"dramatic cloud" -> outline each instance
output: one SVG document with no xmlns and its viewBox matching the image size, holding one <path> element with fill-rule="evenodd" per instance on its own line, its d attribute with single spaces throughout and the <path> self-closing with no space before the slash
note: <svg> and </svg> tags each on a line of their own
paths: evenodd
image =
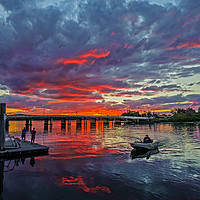
<svg viewBox="0 0 200 200">
<path fill-rule="evenodd" d="M 61 1 L 30 1 L 18 0 L 14 2 L 7 0 L 1 0 L 0 6 L 0 101 L 7 103 L 9 108 L 14 108 L 35 113 L 39 112 L 45 106 L 49 113 L 55 112 L 72 113 L 77 111 L 89 114 L 93 114 L 101 109 L 110 114 L 121 114 L 127 107 L 135 109 L 142 106 L 150 109 L 157 104 L 158 109 L 170 108 L 169 104 L 182 107 L 191 106 L 198 108 L 199 104 L 198 96 L 200 92 L 199 88 L 200 68 L 200 31 L 198 27 L 200 26 L 200 1 L 179 0 L 181 1 L 169 0 L 164 1 L 158 0 L 123 0 L 115 1 L 111 0 Z"/>
</svg>

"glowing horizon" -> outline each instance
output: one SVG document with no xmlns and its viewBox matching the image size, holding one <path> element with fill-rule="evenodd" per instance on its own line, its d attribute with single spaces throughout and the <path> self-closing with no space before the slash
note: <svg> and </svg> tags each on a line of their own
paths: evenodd
<svg viewBox="0 0 200 200">
<path fill-rule="evenodd" d="M 177 2 L 170 0 L 163 2 L 159 0 L 127 1 L 123 0 L 117 3 L 106 0 L 99 1 L 95 0 L 91 2 L 87 0 L 83 2 L 82 0 L 64 2 L 59 0 L 55 3 L 47 0 L 43 4 L 38 0 L 29 3 L 23 2 L 14 4 L 13 2 L 6 0 L 0 3 L 0 22 L 1 32 L 0 36 L 1 42 L 0 49 L 1 55 L 0 64 L 0 102 L 7 103 L 8 113 L 22 114 L 20 113 L 41 114 L 45 107 L 46 114 L 73 114 L 77 112 L 83 115 L 101 115 L 102 111 L 106 115 L 120 115 L 128 109 L 135 111 L 155 111 L 159 113 L 167 113 L 174 109 L 191 107 L 196 110 L 200 107 L 200 57 L 199 53 L 200 47 L 199 31 L 200 21 L 199 12 L 200 6 L 198 2 L 191 2 L 187 0 L 181 0 Z"/>
</svg>

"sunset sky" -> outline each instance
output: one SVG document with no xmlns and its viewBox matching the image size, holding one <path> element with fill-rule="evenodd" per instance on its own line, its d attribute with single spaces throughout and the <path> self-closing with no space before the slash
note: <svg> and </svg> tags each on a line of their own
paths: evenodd
<svg viewBox="0 0 200 200">
<path fill-rule="evenodd" d="M 7 103 L 7 113 L 18 114 L 22 113 L 29 114 L 59 114 L 108 115 L 120 115 L 127 110 L 161 112 L 169 111 L 176 108 L 186 108 L 190 107 L 197 109 L 200 105 L 200 0 L 194 0 L 60 0 L 0 0 L 0 103 Z"/>
</svg>

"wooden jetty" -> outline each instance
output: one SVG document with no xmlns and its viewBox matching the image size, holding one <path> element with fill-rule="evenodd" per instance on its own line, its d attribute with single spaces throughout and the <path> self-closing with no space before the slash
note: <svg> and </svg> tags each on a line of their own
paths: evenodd
<svg viewBox="0 0 200 200">
<path fill-rule="evenodd" d="M 20 142 L 20 145 L 15 146 L 8 144 L 9 145 L 5 145 L 5 149 L 4 151 L 0 151 L 0 160 L 4 159 L 5 160 L 15 158 L 19 158 L 33 156 L 44 155 L 48 155 L 48 153 L 49 147 L 38 144 L 37 143 L 31 144 L 31 142 L 27 141 L 23 141 L 25 142 Z"/>
<path fill-rule="evenodd" d="M 18 140 L 14 137 L 9 135 L 5 135 L 6 119 L 7 117 L 5 113 L 6 113 L 6 104 L 4 103 L 0 103 L 0 160 L 4 159 L 17 158 L 25 157 L 30 156 L 43 155 L 47 155 L 48 153 L 49 147 L 45 146 L 35 143 L 32 144 L 28 141 L 22 141 Z"/>
</svg>

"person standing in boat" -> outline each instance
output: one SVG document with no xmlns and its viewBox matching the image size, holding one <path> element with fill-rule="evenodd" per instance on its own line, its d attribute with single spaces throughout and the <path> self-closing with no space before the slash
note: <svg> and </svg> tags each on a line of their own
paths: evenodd
<svg viewBox="0 0 200 200">
<path fill-rule="evenodd" d="M 25 141 L 26 139 L 26 130 L 24 126 L 24 130 L 23 128 L 21 136 L 22 141 Z"/>
<path fill-rule="evenodd" d="M 151 143 L 152 141 L 148 135 L 146 135 L 143 140 L 144 143 Z"/>
<path fill-rule="evenodd" d="M 36 131 L 34 127 L 33 130 L 31 132 L 31 144 L 33 144 L 35 140 Z"/>
</svg>

